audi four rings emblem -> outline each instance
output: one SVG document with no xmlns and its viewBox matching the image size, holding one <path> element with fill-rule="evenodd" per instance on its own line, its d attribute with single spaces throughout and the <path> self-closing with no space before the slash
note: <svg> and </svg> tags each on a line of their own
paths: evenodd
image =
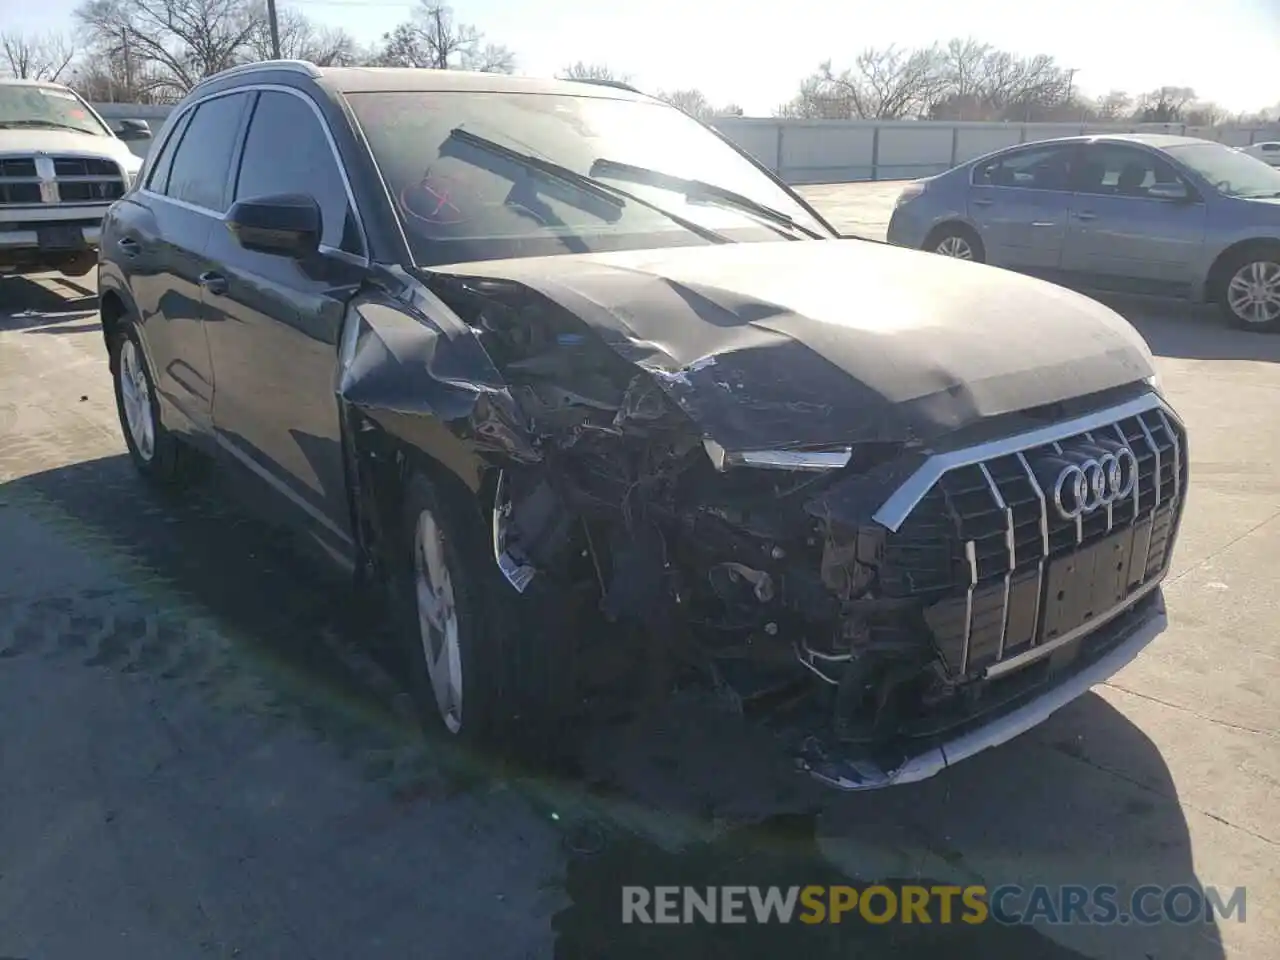
<svg viewBox="0 0 1280 960">
<path fill-rule="evenodd" d="M 1073 460 L 1058 473 L 1053 488 L 1053 501 L 1063 519 L 1072 520 L 1131 496 L 1137 482 L 1138 466 L 1134 453 L 1125 445 L 1104 451 L 1097 447 L 1097 454 L 1087 453 L 1074 456 L 1064 450 L 1064 454 Z"/>
</svg>

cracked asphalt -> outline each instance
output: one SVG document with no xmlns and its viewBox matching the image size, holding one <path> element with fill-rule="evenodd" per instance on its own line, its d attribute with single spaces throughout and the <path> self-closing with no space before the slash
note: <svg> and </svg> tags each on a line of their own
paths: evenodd
<svg viewBox="0 0 1280 960">
<path fill-rule="evenodd" d="M 1280 339 L 1228 331 L 1211 310 L 1159 303 L 1114 301 L 1152 343 L 1167 391 L 1189 425 L 1193 484 L 1167 593 L 1171 629 L 1118 676 L 1022 737 L 924 783 L 860 797 L 829 794 L 790 773 L 784 758 L 703 705 L 678 700 L 641 726 L 601 729 L 584 753 L 580 775 L 560 779 L 504 769 L 415 733 L 372 626 L 348 592 L 297 558 L 286 539 L 237 511 L 212 478 L 181 500 L 149 492 L 133 475 L 119 434 L 93 298 L 94 279 L 0 277 L 0 956 L 33 960 L 72 958 L 343 957 L 773 957 L 801 948 L 818 957 L 1273 958 L 1280 955 L 1280 711 L 1276 576 L 1280 554 Z M 833 883 L 845 878 L 969 883 L 1198 884 L 1247 888 L 1246 922 L 1153 926 L 714 928 L 621 926 L 621 884 Z M 806 188 L 813 201 L 849 231 L 881 236 L 896 187 L 872 183 Z"/>
</svg>

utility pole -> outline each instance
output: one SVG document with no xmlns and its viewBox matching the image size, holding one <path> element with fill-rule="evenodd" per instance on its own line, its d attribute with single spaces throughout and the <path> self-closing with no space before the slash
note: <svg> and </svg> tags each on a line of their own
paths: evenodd
<svg viewBox="0 0 1280 960">
<path fill-rule="evenodd" d="M 267 0 L 267 9 L 268 13 L 271 39 L 273 58 L 278 60 L 281 59 L 281 52 L 280 48 L 278 20 L 275 0 Z"/>
<path fill-rule="evenodd" d="M 1065 71 L 1068 75 L 1068 82 L 1065 100 L 1068 104 L 1072 98 L 1074 75 L 1078 72 L 1078 68 L 1069 68 Z"/>
<path fill-rule="evenodd" d="M 134 89 L 132 62 L 130 46 L 129 31 L 127 27 L 121 27 L 122 43 L 122 55 L 124 63 L 126 90 L 126 96 L 133 100 L 137 98 Z"/>
</svg>

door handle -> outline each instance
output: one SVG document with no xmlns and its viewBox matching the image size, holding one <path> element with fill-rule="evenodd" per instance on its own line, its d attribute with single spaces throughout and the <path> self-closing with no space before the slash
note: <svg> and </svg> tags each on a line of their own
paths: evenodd
<svg viewBox="0 0 1280 960">
<path fill-rule="evenodd" d="M 978 206 L 991 206 L 995 201 L 991 198 L 975 198 L 972 202 Z"/>
<path fill-rule="evenodd" d="M 1098 217 L 1093 211 L 1081 211 L 1074 214 L 1077 220 L 1088 221 L 1094 220 Z"/>
<path fill-rule="evenodd" d="M 199 282 L 202 287 L 209 292 L 216 295 L 220 295 L 225 293 L 228 287 L 227 279 L 223 275 L 210 271 L 204 273 L 199 276 Z"/>
<path fill-rule="evenodd" d="M 1041 228 L 1046 227 L 1052 227 L 1056 225 L 1056 224 L 1050 221 L 1035 221 L 1030 225 L 1033 227 L 1037 227 Z"/>
<path fill-rule="evenodd" d="M 130 237 L 122 237 L 117 242 L 117 247 L 123 255 L 129 258 L 134 258 L 139 254 L 141 247 L 137 240 Z"/>
</svg>

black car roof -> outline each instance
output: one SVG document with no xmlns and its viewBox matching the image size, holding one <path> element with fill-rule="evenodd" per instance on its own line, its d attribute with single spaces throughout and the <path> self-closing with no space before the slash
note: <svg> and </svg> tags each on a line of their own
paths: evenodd
<svg viewBox="0 0 1280 960">
<path fill-rule="evenodd" d="M 319 68 L 319 74 L 332 88 L 342 93 L 405 91 L 439 92 L 452 91 L 571 95 L 630 100 L 650 100 L 646 95 L 622 86 L 581 81 L 525 77 L 500 74 L 450 70 L 403 68 L 340 67 L 336 68 Z"/>
</svg>

